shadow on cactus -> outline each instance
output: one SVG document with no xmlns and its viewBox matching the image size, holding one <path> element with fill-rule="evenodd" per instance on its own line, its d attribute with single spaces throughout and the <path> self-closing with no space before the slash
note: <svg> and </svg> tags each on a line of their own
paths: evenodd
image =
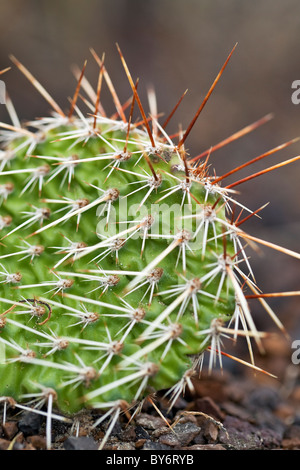
<svg viewBox="0 0 300 470">
<path fill-rule="evenodd" d="M 248 218 L 258 216 L 263 207 L 253 211 L 237 202 L 235 186 L 300 158 L 296 157 L 223 187 L 223 180 L 239 170 L 292 144 L 294 140 L 275 148 L 220 177 L 210 170 L 209 158 L 212 152 L 243 136 L 269 120 L 269 115 L 243 129 L 206 152 L 192 158 L 185 152 L 185 143 L 198 117 L 218 82 L 234 50 L 232 50 L 187 129 L 170 138 L 166 129 L 184 94 L 164 123 L 159 123 L 154 92 L 149 92 L 150 113 L 145 111 L 138 94 L 138 81 L 134 83 L 122 53 L 118 48 L 132 96 L 125 104 L 121 104 L 102 59 L 92 50 L 93 56 L 99 66 L 97 89 L 93 89 L 85 77 L 85 66 L 77 75 L 77 87 L 66 114 L 23 65 L 12 56 L 12 60 L 54 109 L 50 116 L 21 125 L 9 96 L 6 102 L 11 124 L 1 123 L 0 185 L 1 207 L 0 226 L 1 234 L 0 277 L 1 281 L 0 394 L 5 407 L 9 404 L 42 413 L 43 404 L 48 407 L 47 446 L 51 449 L 50 419 L 70 419 L 53 413 L 54 407 L 69 418 L 84 407 L 104 410 L 95 427 L 109 417 L 111 425 L 99 448 L 103 448 L 121 412 L 139 404 L 146 397 L 160 390 L 167 390 L 171 407 L 201 369 L 204 355 L 208 353 L 209 369 L 222 360 L 224 338 L 243 337 L 247 342 L 250 356 L 249 365 L 256 369 L 252 347 L 253 341 L 260 349 L 264 333 L 257 330 L 248 306 L 248 297 L 257 298 L 280 329 L 285 329 L 266 302 L 266 297 L 278 294 L 260 294 L 245 250 L 247 245 L 263 244 L 300 259 L 299 254 L 259 239 L 244 232 L 241 226 Z M 101 91 L 104 85 L 109 87 L 116 110 L 115 115 L 109 117 L 101 105 Z M 141 117 L 139 121 L 132 119 L 137 108 Z"/>
</svg>

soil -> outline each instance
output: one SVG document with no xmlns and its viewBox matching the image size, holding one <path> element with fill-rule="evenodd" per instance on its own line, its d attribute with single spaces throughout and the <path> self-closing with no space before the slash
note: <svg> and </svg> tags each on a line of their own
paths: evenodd
<svg viewBox="0 0 300 470">
<path fill-rule="evenodd" d="M 130 420 L 124 413 L 114 427 L 105 447 L 108 451 L 139 450 L 162 451 L 235 450 L 300 450 L 300 367 L 291 362 L 291 345 L 283 338 L 271 336 L 264 344 L 265 354 L 259 357 L 258 366 L 266 372 L 255 371 L 251 368 L 229 359 L 223 363 L 223 369 L 215 370 L 210 374 L 202 370 L 201 377 L 194 380 L 194 391 L 179 397 L 172 410 L 168 412 L 169 404 L 163 392 L 145 401 L 142 410 Z M 25 412 L 8 407 L 6 421 L 0 428 L 0 450 L 46 450 L 46 436 L 45 419 L 37 414 Z M 52 450 L 97 450 L 109 424 L 108 419 L 94 429 L 92 425 L 101 413 L 94 410 L 83 412 L 77 416 L 78 427 L 52 420 Z M 272 378 L 267 372 L 277 376 Z"/>
</svg>

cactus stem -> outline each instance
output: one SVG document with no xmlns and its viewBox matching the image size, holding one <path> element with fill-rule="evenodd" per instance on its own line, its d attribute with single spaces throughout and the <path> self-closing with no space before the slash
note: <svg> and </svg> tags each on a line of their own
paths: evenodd
<svg viewBox="0 0 300 470">
<path fill-rule="evenodd" d="M 9 236 L 19 230 L 25 227 L 29 227 L 35 223 L 36 222 L 40 222 L 41 227 L 43 225 L 43 221 L 49 218 L 51 213 L 51 211 L 47 208 L 38 208 L 34 206 L 31 206 L 36 210 L 32 211 L 23 211 L 23 214 L 31 216 L 30 218 L 25 221 L 21 224 L 17 226 L 2 238 L 3 239 Z"/>
<path fill-rule="evenodd" d="M 56 214 L 67 209 L 69 205 L 69 210 L 66 214 L 66 215 L 72 216 L 73 211 L 76 211 L 88 205 L 89 204 L 89 200 L 85 198 L 78 199 L 76 200 L 71 200 L 73 199 L 67 197 L 63 197 L 61 200 L 55 199 L 43 199 L 40 201 L 49 204 L 53 204 L 51 203 L 58 204 L 64 204 L 65 206 L 55 211 L 54 214 Z M 81 216 L 81 212 L 77 213 L 76 231 L 78 231 L 79 223 L 80 225 Z"/>
<path fill-rule="evenodd" d="M 138 342 L 142 342 L 148 339 L 150 333 L 152 333 L 154 329 L 161 327 L 163 321 L 180 305 L 184 305 L 184 307 L 180 306 L 183 310 L 187 304 L 187 299 L 193 296 L 194 286 L 190 283 L 187 288 L 169 305 L 163 311 L 160 315 L 156 317 L 154 321 L 153 320 L 147 329 L 146 329 L 138 339 Z"/>
<path fill-rule="evenodd" d="M 201 281 L 198 277 L 191 280 L 187 280 L 184 276 L 181 275 L 185 282 L 185 284 L 177 285 L 172 288 L 165 291 L 160 292 L 160 295 L 172 294 L 168 296 L 171 297 L 183 291 L 187 294 L 183 301 L 177 315 L 177 322 L 184 313 L 190 300 L 192 300 L 194 317 L 196 326 L 198 326 L 198 313 L 200 310 L 200 308 L 198 300 L 197 295 L 202 294 L 200 295 L 205 295 L 216 300 L 216 296 L 202 290 L 201 289 Z"/>
<path fill-rule="evenodd" d="M 201 336 L 206 335 L 206 336 L 201 345 L 202 349 L 209 341 L 210 343 L 209 349 L 210 355 L 208 371 L 211 372 L 214 365 L 215 367 L 217 356 L 218 358 L 220 367 L 222 370 L 222 363 L 221 348 L 223 345 L 221 337 L 228 338 L 227 332 L 228 333 L 240 334 L 250 336 L 251 334 L 250 332 L 232 330 L 228 328 L 224 328 L 222 320 L 216 318 L 211 321 L 210 328 L 197 332 L 197 334 Z M 260 337 L 260 333 L 256 332 L 252 333 L 255 338 Z"/>
<path fill-rule="evenodd" d="M 210 172 L 211 153 L 246 134 L 270 120 L 270 114 L 248 126 L 189 161 L 185 144 L 201 113 L 225 70 L 236 46 L 231 51 L 185 131 L 181 127 L 173 137 L 164 131 L 186 93 L 184 93 L 162 125 L 158 122 L 159 116 L 154 88 L 148 89 L 149 112 L 147 117 L 138 93 L 138 80 L 134 83 L 122 52 L 116 45 L 131 89 L 130 97 L 122 106 L 102 59 L 91 48 L 91 52 L 99 67 L 95 91 L 85 77 L 86 61 L 77 74 L 75 90 L 66 115 L 21 63 L 14 58 L 15 63 L 53 108 L 52 116 L 25 123 L 24 128 L 10 101 L 7 106 L 11 124 L 0 124 L 0 175 L 5 179 L 0 186 L 0 200 L 10 215 L 0 217 L 0 228 L 5 234 L 2 240 L 22 229 L 25 240 L 18 247 L 16 235 L 4 243 L 0 260 L 7 259 L 7 267 L 0 265 L 0 279 L 8 298 L 0 301 L 8 305 L 0 315 L 3 378 L 7 375 L 17 397 L 31 399 L 36 408 L 47 406 L 47 448 L 51 449 L 51 422 L 56 394 L 47 395 L 43 387 L 56 383 L 58 407 L 72 414 L 80 407 L 102 408 L 107 410 L 97 423 L 109 419 L 107 432 L 99 448 L 104 447 L 121 412 L 129 407 L 123 398 L 133 405 L 147 395 L 149 384 L 157 391 L 170 386 L 170 409 L 186 387 L 192 388 L 192 378 L 197 368 L 202 369 L 204 356 L 209 353 L 209 373 L 217 363 L 222 367 L 223 343 L 242 337 L 248 346 L 251 366 L 255 371 L 252 343 L 263 351 L 262 339 L 267 335 L 258 331 L 252 318 L 248 303 L 253 299 L 258 300 L 282 332 L 283 326 L 267 303 L 267 298 L 300 295 L 297 291 L 264 294 L 258 289 L 246 250 L 247 245 L 258 251 L 260 244 L 300 259 L 300 254 L 247 234 L 240 227 L 253 216 L 261 218 L 260 212 L 265 206 L 253 211 L 235 200 L 238 185 L 300 159 L 295 157 L 222 187 L 222 181 L 244 168 L 292 144 L 297 138 L 272 149 L 220 176 Z M 17 195 L 35 190 L 40 204 L 54 209 L 30 206 L 19 223 L 24 203 Z M 117 112 L 109 119 L 102 105 L 102 89 L 107 84 Z M 50 289 L 49 299 L 42 297 L 25 298 L 20 295 L 22 289 L 37 291 Z M 132 123 L 135 104 L 142 116 L 139 122 Z M 175 215 L 174 208 L 188 205 L 189 212 Z M 26 238 L 41 235 L 39 245 L 29 244 Z M 75 226 L 82 234 L 82 242 L 73 241 Z M 79 110 L 78 97 L 88 106 L 87 114 Z M 33 169 L 29 157 L 44 161 Z M 42 385 L 36 390 L 32 379 L 38 376 Z M 10 266 L 20 258 L 20 273 Z M 177 219 L 190 219 L 183 230 Z M 71 272 L 55 270 L 64 263 Z M 151 207 L 151 215 L 136 215 Z M 52 239 L 53 248 L 53 255 L 46 250 Z M 23 382 L 17 372 L 27 373 Z M 74 284 L 76 293 L 66 291 Z M 87 99 L 80 95 L 82 89 L 87 95 Z M 173 358 L 179 367 L 172 368 Z M 152 206 L 166 200 L 156 209 Z M 72 187 L 73 195 L 65 195 Z M 86 261 L 77 261 L 90 254 Z M 59 234 L 65 239 L 59 243 Z M 14 294 L 18 301 L 10 300 Z"/>
<path fill-rule="evenodd" d="M 76 259 L 80 258 L 88 254 L 101 248 L 109 246 L 110 247 L 108 251 L 111 250 L 115 251 L 116 244 L 113 242 L 117 241 L 117 245 L 120 249 L 126 241 L 122 237 L 129 234 L 132 236 L 136 233 L 141 229 L 142 229 L 148 224 L 149 218 L 145 216 L 140 222 L 135 225 L 116 234 L 111 236 L 112 237 L 107 237 L 102 241 L 92 246 L 87 247 L 80 250 L 81 252 L 77 254 Z M 91 262 L 103 255 L 102 253 L 96 256 Z M 98 236 L 105 237 L 102 235 L 97 233 Z M 75 261 L 75 259 L 72 260 Z"/>
<path fill-rule="evenodd" d="M 183 272 L 187 271 L 186 270 L 186 249 L 191 250 L 188 244 L 189 239 L 190 241 L 191 235 L 186 230 L 182 230 L 172 237 L 169 238 L 174 238 L 173 242 L 153 260 L 147 265 L 145 269 L 134 278 L 129 284 L 126 289 L 126 292 L 139 283 L 141 279 L 142 279 L 146 276 L 148 276 L 153 269 L 169 254 L 176 248 L 179 247 L 179 251 L 176 263 L 176 267 L 177 266 L 181 255 L 182 257 Z"/>
<path fill-rule="evenodd" d="M 149 283 L 149 285 L 140 301 L 142 302 L 150 290 L 150 294 L 148 304 L 150 306 L 152 302 L 155 286 L 157 289 L 157 285 L 161 278 L 163 274 L 163 272 L 162 268 L 154 268 L 146 277 L 145 281 L 137 285 L 132 289 L 125 293 L 124 297 L 131 294 L 131 293 Z M 140 273 L 134 272 L 130 272 L 130 274 L 137 275 Z"/>
<path fill-rule="evenodd" d="M 63 315 L 80 318 L 79 319 L 79 321 L 68 326 L 68 328 L 83 324 L 83 326 L 82 330 L 84 330 L 89 324 L 93 323 L 99 319 L 99 314 L 94 312 L 89 312 L 83 304 L 82 307 L 83 312 L 77 309 L 68 309 L 76 313 L 67 313 Z"/>
<path fill-rule="evenodd" d="M 159 327 L 161 331 L 143 336 L 142 340 L 158 338 L 154 341 L 153 341 L 133 355 L 128 358 L 129 361 L 138 359 L 142 357 L 147 357 L 147 353 L 148 354 L 161 346 L 161 345 L 166 343 L 165 349 L 161 355 L 160 359 L 161 363 L 169 351 L 174 340 L 180 341 L 179 342 L 188 348 L 188 344 L 179 336 L 182 332 L 182 325 L 174 323 L 173 325 L 170 321 L 168 326 L 161 324 Z M 140 342 L 141 338 L 137 341 Z"/>
<path fill-rule="evenodd" d="M 191 203 L 191 193 L 190 195 L 191 182 L 189 181 L 185 181 L 181 180 L 175 176 L 167 172 L 163 172 L 180 182 L 176 185 L 169 188 L 165 190 L 161 191 L 162 193 L 166 192 L 166 194 L 154 202 L 156 203 L 160 202 L 164 199 L 168 197 L 172 194 L 178 191 L 182 191 L 183 193 L 182 201 L 181 203 L 181 207 L 183 206 L 186 196 L 187 198 L 189 206 Z"/>
<path fill-rule="evenodd" d="M 35 284 L 18 286 L 14 287 L 17 289 L 25 289 L 38 287 L 53 286 L 54 286 L 54 288 L 46 292 L 44 292 L 44 294 L 49 293 L 54 291 L 56 292 L 52 295 L 56 295 L 60 292 L 63 292 L 64 290 L 69 288 L 72 286 L 73 282 L 72 280 L 66 279 L 60 279 L 57 281 L 51 281 L 43 283 L 39 283 Z"/>
<path fill-rule="evenodd" d="M 28 326 L 16 321 L 9 318 L 5 319 L 9 325 L 10 324 L 23 329 L 29 332 L 46 339 L 50 341 L 50 342 L 46 344 L 54 349 L 50 351 L 45 355 L 53 354 L 51 353 L 54 352 L 59 349 L 63 349 L 61 347 L 64 341 L 64 347 L 68 346 L 67 345 L 67 340 L 60 338 L 55 335 L 51 329 L 50 328 L 51 335 L 38 330 L 36 328 L 32 328 Z M 38 344 L 39 346 L 44 343 L 39 342 Z"/>
<path fill-rule="evenodd" d="M 73 390 L 81 384 L 84 384 L 85 386 L 89 386 L 90 382 L 97 377 L 97 373 L 91 366 L 86 366 L 81 358 L 77 354 L 73 354 L 79 363 L 79 366 L 69 362 L 61 363 L 49 361 L 43 359 L 39 359 L 34 357 L 25 350 L 23 350 L 22 355 L 18 358 L 21 362 L 33 364 L 43 367 L 47 367 L 68 372 L 72 375 L 70 379 L 66 379 L 65 381 L 61 383 L 60 388 L 70 385 L 74 384 Z"/>
<path fill-rule="evenodd" d="M 144 177 L 146 176 L 135 172 L 118 168 L 119 171 L 121 171 L 135 175 L 141 178 L 144 178 L 140 181 L 136 181 L 129 183 L 130 185 L 135 184 L 146 183 L 146 184 L 135 190 L 125 195 L 124 198 L 127 197 L 126 198 L 137 192 L 138 192 L 147 187 L 149 187 L 148 191 L 140 203 L 139 208 L 138 207 L 137 212 L 143 205 L 146 201 L 154 189 L 157 189 L 161 184 L 162 183 L 162 179 L 160 175 L 156 175 L 154 171 L 154 173 L 153 177 L 145 171 L 147 178 Z"/>
<path fill-rule="evenodd" d="M 213 205 L 212 207 L 209 203 L 205 205 L 199 205 L 202 206 L 202 211 L 195 214 L 181 217 L 181 219 L 189 219 L 191 218 L 200 219 L 200 221 L 197 228 L 193 235 L 193 238 L 196 238 L 201 229 L 203 228 L 202 251 L 202 259 L 204 259 L 208 240 L 208 234 L 209 226 L 211 225 L 213 230 L 214 236 L 211 240 L 215 240 L 216 247 L 217 245 L 217 235 L 215 222 L 216 223 L 227 226 L 227 222 L 217 217 L 218 212 L 222 210 L 223 205 L 216 210 Z"/>
<path fill-rule="evenodd" d="M 58 254 L 67 253 L 61 260 L 57 262 L 53 268 L 54 269 L 55 269 L 59 266 L 71 256 L 73 256 L 73 261 L 75 261 L 77 257 L 78 253 L 79 253 L 87 247 L 86 243 L 82 242 L 73 242 L 70 240 L 64 235 L 62 235 L 68 242 L 69 243 L 69 247 L 51 247 L 53 248 L 61 250 L 57 252 L 54 254 Z"/>
<path fill-rule="evenodd" d="M 1 337 L 0 338 L 0 342 L 13 349 L 19 353 L 19 356 L 12 358 L 6 360 L 7 363 L 17 362 L 18 361 L 22 362 L 24 361 L 33 359 L 35 357 L 35 353 L 31 350 L 27 348 L 28 349 L 24 349 L 20 346 L 12 339 L 9 341 Z"/>
<path fill-rule="evenodd" d="M 4 201 L 6 201 L 9 195 L 13 192 L 14 188 L 14 185 L 11 183 L 7 183 L 3 185 L 0 185 L 0 204 Z"/>
<path fill-rule="evenodd" d="M 133 382 L 142 378 L 142 383 L 138 394 L 135 394 L 138 396 L 143 388 L 144 389 L 147 383 L 149 376 L 153 374 L 154 369 L 157 370 L 155 364 L 147 363 L 143 364 L 139 364 L 134 367 L 140 369 L 133 373 L 102 386 L 88 393 L 84 396 L 84 400 L 88 401 L 111 390 L 129 382 Z M 153 369 L 152 366 L 155 368 Z"/>
<path fill-rule="evenodd" d="M 97 198 L 92 202 L 86 205 L 82 205 L 78 208 L 77 209 L 73 209 L 66 214 L 60 218 L 43 227 L 42 227 L 36 231 L 26 237 L 27 238 L 31 237 L 40 233 L 64 221 L 69 219 L 75 215 L 81 214 L 82 213 L 97 205 L 101 204 L 103 202 L 107 202 L 112 201 L 112 195 L 110 191 L 110 190 L 107 191 L 103 193 L 105 194 L 101 197 Z"/>
<path fill-rule="evenodd" d="M 54 160 L 58 160 L 60 165 L 59 167 L 51 172 L 51 174 L 46 183 L 47 184 L 52 180 L 60 173 L 65 170 L 65 173 L 60 183 L 60 189 L 64 185 L 67 178 L 68 178 L 68 190 L 70 190 L 71 182 L 74 177 L 75 172 L 74 170 L 76 166 L 80 163 L 79 160 L 80 160 L 78 156 L 76 155 L 70 155 L 72 156 L 66 158 L 62 160 L 61 158 L 55 157 L 45 157 L 33 156 L 36 158 L 40 158 Z"/>
<path fill-rule="evenodd" d="M 42 187 L 44 180 L 45 176 L 49 173 L 50 169 L 49 165 L 44 165 L 39 167 L 30 169 L 26 169 L 12 170 L 1 172 L 1 176 L 5 176 L 15 174 L 22 174 L 31 173 L 34 175 L 30 177 L 24 182 L 27 183 L 24 187 L 20 193 L 20 196 L 24 194 L 30 187 L 31 185 L 31 192 L 33 189 L 38 181 L 39 196 L 41 195 Z"/>
<path fill-rule="evenodd" d="M 1 149 L 0 154 L 0 172 L 2 172 L 7 164 L 8 168 L 9 167 L 12 159 L 13 160 L 14 159 L 16 155 L 11 151 L 2 151 Z"/>
<path fill-rule="evenodd" d="M 124 307 L 112 304 L 105 303 L 101 301 L 79 296 L 72 294 L 67 293 L 63 293 L 62 296 L 68 298 L 76 300 L 82 303 L 86 302 L 95 305 L 102 307 L 108 308 L 112 310 L 116 310 L 121 311 L 126 313 L 129 311 Z M 65 306 L 62 304 L 57 303 L 57 306 L 59 306 L 62 308 L 66 308 L 70 309 L 70 307 Z M 49 301 L 49 303 L 53 303 L 53 301 Z M 74 309 L 73 309 L 71 310 L 76 310 Z"/>
<path fill-rule="evenodd" d="M 88 346 L 83 349 L 89 350 L 104 351 L 106 352 L 100 356 L 101 357 L 95 359 L 92 363 L 96 363 L 98 362 L 106 357 L 106 359 L 102 365 L 98 372 L 100 376 L 107 367 L 112 359 L 115 355 L 120 355 L 124 345 L 121 341 L 112 341 L 111 337 L 107 329 L 109 342 L 106 345 L 105 343 L 99 346 Z"/>
<path fill-rule="evenodd" d="M 21 261 L 29 257 L 30 257 L 30 264 L 33 260 L 35 256 L 40 256 L 44 250 L 44 247 L 41 245 L 32 245 L 28 244 L 24 239 L 24 243 L 29 247 L 21 251 L 5 254 L 7 255 L 1 255 L 0 258 L 1 259 L 13 256 L 22 255 L 22 254 L 26 255 L 19 259 L 19 261 Z M 23 247 L 17 247 L 20 248 L 25 248 Z"/>
<path fill-rule="evenodd" d="M 2 273 L 0 270 L 0 275 L 4 276 L 5 280 L 4 278 L 0 283 L 10 283 L 14 284 L 20 282 L 22 278 L 22 276 L 19 272 L 15 273 L 9 273 L 6 269 L 1 263 L 0 265 L 3 270 Z"/>
<path fill-rule="evenodd" d="M 27 310 L 14 311 L 13 313 L 20 315 L 27 314 L 31 314 L 30 320 L 35 317 L 41 318 L 46 312 L 48 309 L 48 314 L 47 319 L 43 322 L 38 324 L 40 325 L 46 323 L 49 319 L 51 315 L 51 307 L 47 303 L 39 301 L 35 299 L 26 299 L 24 298 L 18 302 L 14 303 L 12 307 L 8 310 L 2 313 L 1 315 L 5 315 L 10 312 L 14 310 L 16 306 L 27 307 Z M 6 302 L 8 300 L 4 299 L 2 300 Z M 7 321 L 8 323 L 8 318 Z"/>
</svg>

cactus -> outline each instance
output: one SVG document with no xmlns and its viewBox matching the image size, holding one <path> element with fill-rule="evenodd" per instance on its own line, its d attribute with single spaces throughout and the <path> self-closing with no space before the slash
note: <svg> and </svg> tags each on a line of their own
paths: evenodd
<svg viewBox="0 0 300 470">
<path fill-rule="evenodd" d="M 204 355 L 209 354 L 209 370 L 223 358 L 223 338 L 243 336 L 248 342 L 251 366 L 256 369 L 252 349 L 253 340 L 260 348 L 264 333 L 257 330 L 249 309 L 247 291 L 261 302 L 280 329 L 285 329 L 259 292 L 245 249 L 246 244 L 264 244 L 298 258 L 298 254 L 251 236 L 240 228 L 244 221 L 260 212 L 263 207 L 253 211 L 238 203 L 233 188 L 244 180 L 222 187 L 222 182 L 229 174 L 218 177 L 210 171 L 209 157 L 214 148 L 191 159 L 185 148 L 186 139 L 230 59 L 232 50 L 189 126 L 172 138 L 167 133 L 166 128 L 180 101 L 163 124 L 159 124 L 154 94 L 150 93 L 150 112 L 147 116 L 122 53 L 118 48 L 133 97 L 121 105 L 102 59 L 92 50 L 99 67 L 97 90 L 93 90 L 84 75 L 86 63 L 77 78 L 77 85 L 68 113 L 64 112 L 24 66 L 12 56 L 13 62 L 41 93 L 54 110 L 51 116 L 20 124 L 9 96 L 6 105 L 13 124 L 1 123 L 0 187 L 1 205 L 0 228 L 1 233 L 0 260 L 1 302 L 0 325 L 0 390 L 1 402 L 23 407 L 29 401 L 36 412 L 48 404 L 48 417 L 61 419 L 52 413 L 53 406 L 69 418 L 85 407 L 104 411 L 96 426 L 109 417 L 111 430 L 121 411 L 139 403 L 150 394 L 165 389 L 172 406 L 181 392 L 192 385 L 192 377 L 201 367 Z M 100 96 L 104 81 L 109 86 L 117 112 L 109 118 L 101 105 Z M 268 120 L 267 116 L 232 136 L 227 143 L 251 131 Z M 245 178 L 248 180 L 298 159 L 296 157 Z M 293 140 L 247 162 L 244 167 L 291 144 Z M 82 98 L 88 109 L 86 114 L 79 109 L 78 100 L 81 87 L 88 97 Z M 133 113 L 137 107 L 141 115 L 140 121 L 133 121 Z M 102 449 L 108 437 L 109 431 L 101 444 Z"/>
</svg>

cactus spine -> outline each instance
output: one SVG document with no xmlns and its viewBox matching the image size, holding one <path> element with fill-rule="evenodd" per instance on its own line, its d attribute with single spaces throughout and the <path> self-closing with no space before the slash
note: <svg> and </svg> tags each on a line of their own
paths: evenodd
<svg viewBox="0 0 300 470">
<path fill-rule="evenodd" d="M 25 67 L 13 57 L 14 62 L 54 108 L 51 116 L 21 125 L 9 100 L 8 110 L 13 124 L 2 123 L 0 164 L 1 230 L 0 263 L 1 288 L 0 341 L 1 358 L 0 373 L 0 394 L 21 403 L 33 397 L 40 403 L 54 404 L 69 417 L 84 407 L 106 410 L 97 425 L 110 415 L 112 426 L 123 408 L 158 390 L 169 389 L 171 406 L 187 385 L 191 387 L 191 378 L 200 366 L 204 352 L 208 351 L 210 369 L 221 356 L 224 337 L 246 336 L 253 368 L 252 340 L 260 346 L 263 333 L 257 331 L 248 306 L 246 288 L 256 297 L 260 295 L 244 248 L 247 242 L 267 243 L 244 233 L 240 226 L 243 221 L 258 213 L 238 204 L 232 186 L 220 186 L 225 176 L 218 178 L 209 172 L 209 154 L 188 159 L 184 144 L 197 118 L 227 65 L 230 54 L 187 130 L 178 134 L 178 143 L 174 143 L 152 109 L 147 117 L 123 56 L 119 50 L 132 92 L 132 99 L 122 107 L 101 58 L 92 52 L 99 65 L 98 89 L 94 92 L 84 78 L 84 64 L 69 111 L 66 115 Z M 109 118 L 101 106 L 100 94 L 105 79 L 118 112 Z M 80 86 L 88 93 L 83 102 L 89 111 L 84 115 L 77 103 Z M 142 117 L 141 122 L 133 122 L 133 107 L 138 107 Z M 241 135 L 268 121 L 267 117 L 244 130 Z M 283 328 L 265 301 L 260 300 L 278 325 Z M 285 250 L 288 254 L 300 258 L 297 253 Z"/>
</svg>

